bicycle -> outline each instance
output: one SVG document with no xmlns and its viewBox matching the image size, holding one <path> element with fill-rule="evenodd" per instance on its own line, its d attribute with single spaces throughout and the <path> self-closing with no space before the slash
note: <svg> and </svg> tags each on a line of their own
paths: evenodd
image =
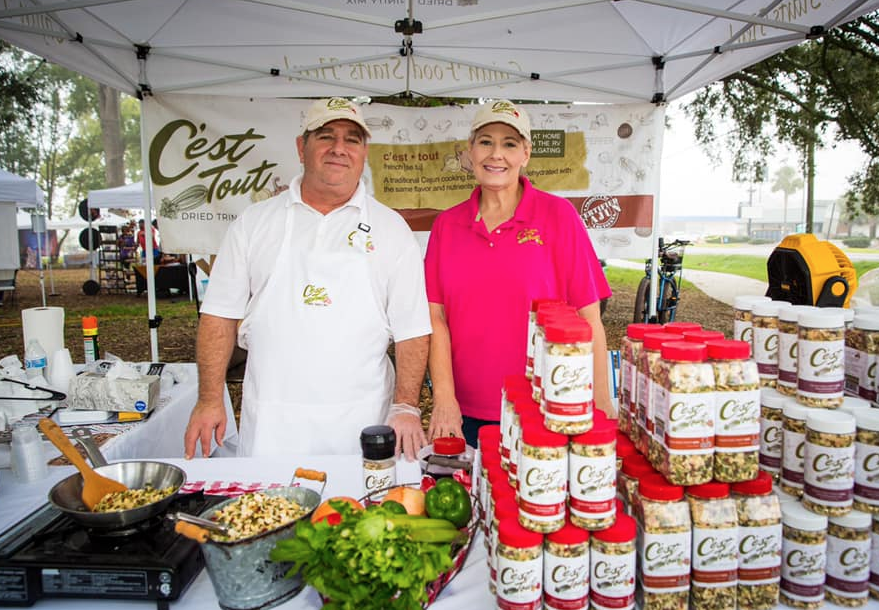
<svg viewBox="0 0 879 610">
<path fill-rule="evenodd" d="M 659 238 L 658 243 L 659 262 L 660 266 L 658 273 L 659 284 L 657 292 L 656 311 L 655 316 L 651 318 L 649 310 L 649 298 L 652 269 L 652 259 L 648 258 L 645 262 L 645 277 L 640 280 L 635 299 L 634 322 L 657 322 L 661 324 L 675 320 L 676 310 L 679 303 L 683 264 L 684 248 L 692 242 L 684 240 L 677 240 L 666 244 L 663 238 Z"/>
</svg>

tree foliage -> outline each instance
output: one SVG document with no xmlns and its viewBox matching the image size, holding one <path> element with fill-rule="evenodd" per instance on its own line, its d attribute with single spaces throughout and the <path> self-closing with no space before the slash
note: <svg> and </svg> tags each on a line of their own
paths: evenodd
<svg viewBox="0 0 879 610">
<path fill-rule="evenodd" d="M 854 169 L 846 199 L 852 214 L 859 212 L 869 215 L 879 214 L 879 98 L 876 94 L 876 84 L 879 80 L 879 13 L 874 13 L 832 30 L 820 39 L 808 41 L 707 86 L 685 107 L 685 111 L 695 122 L 696 138 L 714 159 L 719 159 L 721 146 L 732 152 L 734 179 L 765 180 L 765 160 L 779 144 L 790 145 L 801 152 L 805 163 L 810 147 L 823 147 L 842 140 L 855 140 L 870 159 L 865 167 Z"/>
</svg>

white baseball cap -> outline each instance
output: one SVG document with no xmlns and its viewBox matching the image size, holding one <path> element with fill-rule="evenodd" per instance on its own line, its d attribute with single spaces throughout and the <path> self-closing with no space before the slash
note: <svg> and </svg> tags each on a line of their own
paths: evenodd
<svg viewBox="0 0 879 610">
<path fill-rule="evenodd" d="M 471 135 L 477 130 L 485 125 L 492 123 L 504 123 L 514 128 L 526 141 L 531 142 L 531 129 L 530 120 L 527 113 L 508 100 L 496 100 L 482 104 L 477 112 L 471 125 Z"/>
<path fill-rule="evenodd" d="M 370 138 L 371 132 L 365 121 L 360 106 L 344 98 L 334 97 L 326 99 L 317 100 L 310 105 L 306 113 L 303 132 L 315 130 L 334 120 L 349 120 L 361 126 Z"/>
</svg>

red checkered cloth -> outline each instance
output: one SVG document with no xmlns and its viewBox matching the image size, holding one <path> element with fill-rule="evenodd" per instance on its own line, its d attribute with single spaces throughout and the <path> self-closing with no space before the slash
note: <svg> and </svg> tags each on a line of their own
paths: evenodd
<svg viewBox="0 0 879 610">
<path fill-rule="evenodd" d="M 272 483 L 254 482 L 248 483 L 233 481 L 229 482 L 225 481 L 188 481 L 180 490 L 181 493 L 193 493 L 202 491 L 206 494 L 230 497 L 237 497 L 249 493 L 253 493 L 288 486 L 282 483 Z M 292 486 L 298 486 L 297 482 Z"/>
</svg>

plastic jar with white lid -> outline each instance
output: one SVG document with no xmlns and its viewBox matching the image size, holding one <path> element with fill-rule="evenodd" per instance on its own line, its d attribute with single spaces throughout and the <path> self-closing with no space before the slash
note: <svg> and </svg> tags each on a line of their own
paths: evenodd
<svg viewBox="0 0 879 610">
<path fill-rule="evenodd" d="M 637 364 L 643 344 L 643 337 L 646 332 L 652 330 L 661 330 L 661 326 L 657 324 L 641 323 L 634 323 L 627 326 L 626 333 L 621 342 L 620 394 L 619 423 L 619 429 L 628 435 L 631 440 L 635 440 L 632 430 L 637 404 L 636 396 L 637 388 Z"/>
<path fill-rule="evenodd" d="M 649 459 L 651 447 L 656 452 L 657 442 L 653 437 L 654 427 L 653 387 L 652 376 L 657 367 L 661 356 L 661 347 L 664 342 L 677 341 L 680 337 L 676 334 L 660 332 L 650 332 L 644 334 L 643 345 L 639 358 L 637 369 L 637 412 L 636 423 L 638 427 L 634 441 L 639 451 Z"/>
<path fill-rule="evenodd" d="M 543 535 L 523 528 L 517 521 L 512 519 L 501 521 L 498 528 L 497 561 L 497 608 L 505 610 L 539 610 L 542 606 L 543 580 Z"/>
<path fill-rule="evenodd" d="M 856 396 L 844 396 L 842 405 L 837 410 L 854 415 L 861 410 L 868 410 L 873 408 L 870 401 Z"/>
<path fill-rule="evenodd" d="M 879 600 L 879 515 L 872 515 L 871 532 L 871 546 L 870 567 L 869 590 L 869 596 Z"/>
<path fill-rule="evenodd" d="M 854 414 L 856 421 L 855 456 L 855 474 L 853 508 L 879 516 L 879 410 L 857 410 Z"/>
<path fill-rule="evenodd" d="M 855 314 L 855 310 L 850 308 L 842 307 L 824 307 L 819 309 L 823 311 L 830 312 L 837 312 L 842 314 L 844 321 L 844 325 L 847 330 L 851 328 L 853 324 Z"/>
<path fill-rule="evenodd" d="M 804 481 L 803 506 L 813 512 L 829 516 L 838 516 L 848 513 L 852 508 L 855 471 L 855 446 L 856 426 L 855 417 L 848 413 L 811 409 L 806 418 L 806 438 L 804 450 Z"/>
<path fill-rule="evenodd" d="M 750 346 L 744 341 L 725 340 L 706 342 L 708 358 L 714 370 L 715 392 L 714 480 L 728 483 L 751 480 L 756 476 L 759 469 L 760 439 L 761 393 L 757 367 L 754 361 L 749 359 Z"/>
<path fill-rule="evenodd" d="M 769 610 L 778 604 L 782 543 L 782 521 L 781 504 L 773 489 L 772 477 L 767 473 L 762 472 L 752 481 L 738 483 L 731 485 L 731 494 L 736 503 L 739 530 L 737 606 L 742 610 Z"/>
<path fill-rule="evenodd" d="M 526 353 L 526 364 L 525 375 L 529 383 L 533 376 L 533 371 L 535 355 L 535 336 L 537 325 L 537 314 L 538 310 L 542 305 L 557 306 L 566 306 L 565 302 L 558 299 L 533 299 L 531 305 L 529 313 L 527 342 Z"/>
<path fill-rule="evenodd" d="M 780 589 L 780 601 L 785 605 L 806 610 L 815 610 L 823 605 L 826 558 L 826 533 L 828 521 L 826 516 L 813 513 L 801 505 L 792 503 L 782 505 L 783 534 L 782 541 L 782 563 Z"/>
<path fill-rule="evenodd" d="M 603 529 L 613 524 L 616 510 L 616 427 L 607 422 L 603 422 L 587 432 L 574 436 L 570 439 L 569 466 L 569 506 L 571 522 L 578 527 L 588 530 L 596 530 Z"/>
<path fill-rule="evenodd" d="M 783 443 L 782 458 L 782 467 L 780 479 L 781 488 L 787 493 L 797 497 L 802 497 L 804 478 L 804 451 L 806 431 L 806 417 L 810 409 L 792 399 L 787 399 L 783 406 L 782 439 Z"/>
<path fill-rule="evenodd" d="M 797 353 L 798 331 L 798 320 L 801 313 L 819 309 L 812 306 L 804 305 L 792 305 L 778 310 L 778 376 L 776 388 L 779 392 L 787 396 L 795 396 L 797 385 Z"/>
<path fill-rule="evenodd" d="M 845 346 L 845 392 L 850 395 L 857 396 L 877 404 L 877 366 L 879 362 L 879 315 L 864 315 L 860 314 L 855 316 L 852 328 L 846 331 Z"/>
<path fill-rule="evenodd" d="M 778 340 L 779 310 L 790 307 L 789 303 L 770 301 L 760 301 L 753 304 L 752 309 L 752 336 L 753 356 L 758 368 L 761 387 L 775 387 L 778 376 Z"/>
<path fill-rule="evenodd" d="M 759 468 L 772 476 L 777 481 L 781 471 L 782 461 L 783 434 L 782 429 L 784 403 L 788 400 L 782 393 L 772 388 L 763 388 L 760 392 L 761 400 Z"/>
<path fill-rule="evenodd" d="M 756 295 L 739 295 L 734 298 L 734 303 L 733 340 L 740 340 L 748 342 L 752 342 L 752 308 L 755 302 L 771 301 L 771 297 Z"/>
<path fill-rule="evenodd" d="M 659 469 L 669 482 L 675 485 L 694 485 L 709 482 L 714 476 L 713 462 L 714 458 L 715 415 L 714 374 L 712 364 L 707 361 L 707 347 L 703 344 L 680 342 L 665 342 L 661 348 L 661 356 L 658 373 L 654 380 L 654 392 L 656 439 L 663 439 L 659 451 Z"/>
<path fill-rule="evenodd" d="M 590 603 L 593 610 L 633 610 L 635 602 L 636 558 L 636 525 L 634 519 L 621 513 L 611 527 L 593 533 L 590 552 Z"/>
<path fill-rule="evenodd" d="M 544 610 L 579 610 L 588 608 L 590 583 L 590 556 L 589 533 L 568 521 L 563 528 L 558 531 L 546 535 L 544 539 L 543 578 L 544 585 L 543 604 Z"/>
<path fill-rule="evenodd" d="M 527 529 L 542 533 L 549 533 L 560 529 L 565 525 L 568 473 L 568 437 L 545 429 L 541 420 L 534 418 L 523 418 L 518 471 L 518 483 L 519 523 Z"/>
<path fill-rule="evenodd" d="M 736 600 L 738 556 L 738 521 L 736 503 L 729 495 L 729 484 L 715 481 L 705 484 L 687 487 L 685 491 L 687 501 L 690 507 L 692 523 L 692 553 L 690 606 L 702 610 L 736 610 Z"/>
<path fill-rule="evenodd" d="M 859 607 L 867 604 L 869 595 L 871 539 L 871 514 L 854 510 L 846 515 L 829 518 L 827 537 L 827 556 L 825 586 L 825 597 L 828 602 L 845 607 Z"/>
<path fill-rule="evenodd" d="M 640 608 L 644 610 L 687 610 L 689 593 L 692 536 L 689 506 L 684 499 L 683 487 L 668 484 L 661 476 L 643 478 L 639 483 L 638 500 L 636 504 L 636 520 L 639 526 L 638 551 L 640 562 L 639 582 L 640 586 L 636 593 Z"/>
<path fill-rule="evenodd" d="M 810 406 L 834 409 L 841 405 L 844 386 L 844 317 L 842 313 L 820 310 L 813 312 L 805 312 L 799 316 L 798 322 L 797 365 L 797 399 L 800 403 Z"/>
<path fill-rule="evenodd" d="M 594 387 L 592 329 L 587 320 L 577 317 L 554 318 L 547 322 L 544 332 L 541 410 L 544 414 L 546 429 L 563 434 L 578 434 L 590 430 L 593 423 Z"/>
</svg>

